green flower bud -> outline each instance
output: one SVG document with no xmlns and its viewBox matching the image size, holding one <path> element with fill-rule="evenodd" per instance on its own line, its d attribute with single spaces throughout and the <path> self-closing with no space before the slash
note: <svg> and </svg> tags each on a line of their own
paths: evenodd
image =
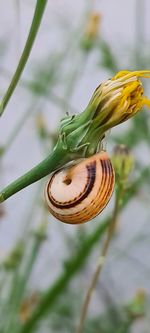
<svg viewBox="0 0 150 333">
<path fill-rule="evenodd" d="M 135 295 L 135 296 L 131 302 L 126 306 L 126 310 L 129 317 L 133 319 L 137 319 L 144 316 L 145 312 L 146 298 L 146 294 L 144 290 L 143 289 L 139 289 Z"/>
<path fill-rule="evenodd" d="M 133 155 L 132 155 L 126 145 L 117 145 L 114 150 L 112 157 L 112 161 L 116 174 L 119 178 L 119 179 L 124 180 L 128 179 L 129 176 L 133 168 L 134 164 L 134 160 Z"/>
<path fill-rule="evenodd" d="M 47 223 L 42 223 L 37 229 L 32 232 L 33 236 L 35 237 L 40 241 L 45 241 L 47 237 L 46 231 L 47 227 Z"/>
</svg>

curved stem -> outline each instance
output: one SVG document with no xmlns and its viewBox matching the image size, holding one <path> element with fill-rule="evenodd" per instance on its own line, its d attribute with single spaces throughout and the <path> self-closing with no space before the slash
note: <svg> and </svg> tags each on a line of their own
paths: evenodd
<svg viewBox="0 0 150 333">
<path fill-rule="evenodd" d="M 112 217 L 108 230 L 107 236 L 102 248 L 102 251 L 99 257 L 96 268 L 93 275 L 89 285 L 83 306 L 81 310 L 81 314 L 78 327 L 75 331 L 75 333 L 82 333 L 88 310 L 89 305 L 92 297 L 92 295 L 97 283 L 100 278 L 104 262 L 105 262 L 106 256 L 108 252 L 109 248 L 116 226 L 118 216 L 120 207 L 120 199 L 122 198 L 123 194 L 122 187 L 119 192 L 119 195 L 117 192 L 116 197 L 115 204 Z"/>
<path fill-rule="evenodd" d="M 4 148 L 1 154 L 1 157 L 9 150 L 11 146 L 14 142 L 20 132 L 25 124 L 26 124 L 27 119 L 35 112 L 37 105 L 34 100 L 33 103 L 32 102 L 31 107 L 27 108 L 27 109 L 21 116 L 21 117 L 16 124 L 9 136 L 3 148 Z"/>
<path fill-rule="evenodd" d="M 23 71 L 30 54 L 33 44 L 39 28 L 44 11 L 47 1 L 48 0 L 37 0 L 35 11 L 28 37 L 22 54 L 16 70 L 11 81 L 9 86 L 1 102 L 0 107 L 0 116 L 2 115 L 8 102 L 11 97 L 13 92 L 15 89 L 18 82 Z"/>
<path fill-rule="evenodd" d="M 52 153 L 43 161 L 19 178 L 13 182 L 5 188 L 0 192 L 0 202 L 2 202 L 9 198 L 9 197 L 35 182 L 46 176 L 55 170 L 59 168 L 69 161 L 70 161 L 70 157 L 69 154 L 65 154 L 64 150 L 63 150 L 61 145 L 58 143 Z"/>
</svg>

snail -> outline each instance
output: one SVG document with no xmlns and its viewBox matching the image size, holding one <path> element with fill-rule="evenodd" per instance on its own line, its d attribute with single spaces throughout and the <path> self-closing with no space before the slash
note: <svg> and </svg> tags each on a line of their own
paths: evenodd
<svg viewBox="0 0 150 333">
<path fill-rule="evenodd" d="M 73 165 L 65 167 L 53 173 L 50 177 L 45 189 L 45 197 L 50 213 L 60 221 L 71 224 L 79 224 L 87 222 L 99 214 L 105 207 L 108 203 L 113 192 L 115 179 L 113 167 L 108 155 L 105 151 L 102 151 L 88 158 L 83 159 Z"/>
</svg>

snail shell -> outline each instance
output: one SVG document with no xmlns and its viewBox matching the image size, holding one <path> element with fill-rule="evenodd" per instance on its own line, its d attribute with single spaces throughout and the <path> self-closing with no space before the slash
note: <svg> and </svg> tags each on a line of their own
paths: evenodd
<svg viewBox="0 0 150 333">
<path fill-rule="evenodd" d="M 63 168 L 55 172 L 50 178 L 45 189 L 45 195 L 50 213 L 60 221 L 71 224 L 79 224 L 87 222 L 99 214 L 103 210 L 110 200 L 114 187 L 115 177 L 113 168 L 107 153 L 102 151 L 96 154 L 91 157 L 81 160 L 77 164 Z"/>
</svg>

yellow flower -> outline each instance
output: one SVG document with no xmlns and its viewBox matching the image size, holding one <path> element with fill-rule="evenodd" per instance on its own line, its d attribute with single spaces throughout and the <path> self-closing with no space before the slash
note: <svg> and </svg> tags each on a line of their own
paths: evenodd
<svg viewBox="0 0 150 333">
<path fill-rule="evenodd" d="M 97 104 L 96 118 L 97 118 L 96 122 L 98 122 L 104 132 L 108 129 L 117 125 L 127 120 L 133 116 L 140 111 L 143 106 L 148 106 L 150 109 L 150 100 L 144 95 L 144 91 L 140 77 L 146 78 L 150 78 L 150 70 L 145 70 L 141 71 L 122 71 L 118 72 L 115 76 L 108 80 L 102 83 L 95 91 L 90 102 L 96 106 Z"/>
<path fill-rule="evenodd" d="M 127 120 L 132 117 L 138 112 L 140 111 L 143 106 L 148 106 L 150 109 L 150 100 L 144 95 L 144 91 L 140 77 L 146 78 L 150 78 L 150 70 L 145 70 L 141 71 L 123 71 L 119 72 L 113 77 L 105 81 L 97 87 L 86 109 L 79 114 L 72 117 L 67 117 L 62 120 L 60 132 L 61 136 L 65 137 L 65 145 L 72 151 L 83 151 L 84 156 L 89 156 L 95 153 L 99 148 L 101 142 L 104 137 L 107 130 Z"/>
</svg>

